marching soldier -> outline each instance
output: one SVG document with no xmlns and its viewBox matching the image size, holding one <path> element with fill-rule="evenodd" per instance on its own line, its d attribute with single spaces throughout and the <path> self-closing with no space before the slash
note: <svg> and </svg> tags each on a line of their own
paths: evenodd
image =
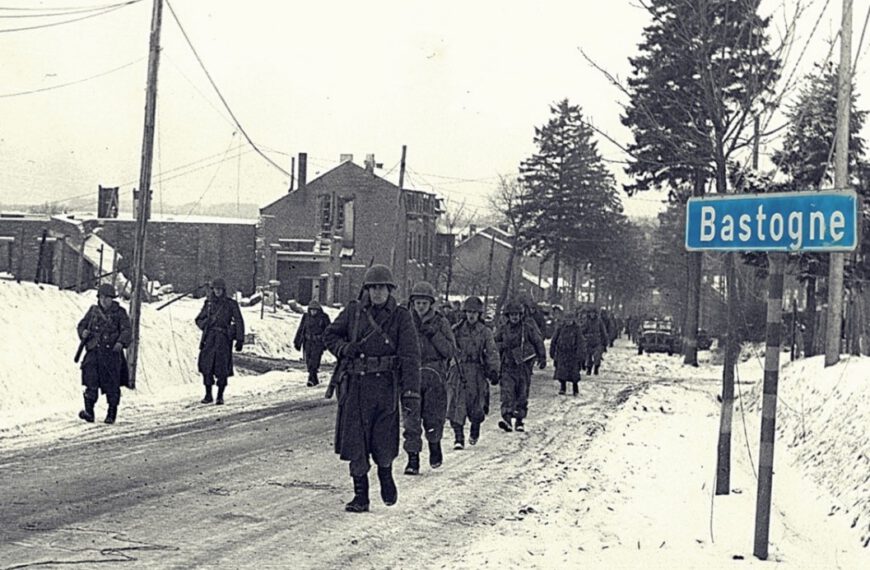
<svg viewBox="0 0 870 570">
<path fill-rule="evenodd" d="M 203 376 L 205 395 L 201 402 L 205 404 L 213 402 L 217 405 L 223 405 L 227 378 L 234 375 L 232 351 L 234 339 L 236 352 L 242 351 L 245 335 L 244 322 L 237 302 L 226 296 L 226 282 L 221 278 L 215 278 L 211 284 L 211 291 L 195 321 L 197 325 L 202 331 L 198 361 L 198 369 Z M 216 381 L 218 388 L 217 398 L 213 399 L 212 388 Z"/>
<path fill-rule="evenodd" d="M 465 449 L 464 425 L 467 417 L 470 422 L 469 445 L 475 445 L 480 438 L 480 426 L 485 419 L 489 390 L 488 379 L 497 383 L 500 359 L 491 329 L 484 324 L 481 319 L 484 309 L 481 299 L 477 297 L 467 297 L 463 303 L 464 319 L 454 326 L 453 330 L 457 348 L 456 358 L 457 364 L 454 373 L 450 375 L 451 382 L 448 415 L 455 434 L 454 449 Z"/>
<path fill-rule="evenodd" d="M 447 411 L 447 388 L 446 384 L 448 365 L 455 353 L 455 339 L 449 322 L 443 314 L 433 308 L 436 295 L 433 285 L 423 281 L 413 286 L 409 296 L 413 318 L 420 344 L 421 369 L 420 374 L 420 417 L 429 449 L 429 463 L 432 468 L 439 468 L 443 461 L 441 442 Z M 419 420 L 412 426 L 406 423 L 409 439 L 405 442 L 409 460 L 404 472 L 407 476 L 419 474 L 419 454 L 422 448 Z"/>
<path fill-rule="evenodd" d="M 309 376 L 307 386 L 312 387 L 319 384 L 318 374 L 322 356 L 325 346 L 323 342 L 323 334 L 326 328 L 331 322 L 328 316 L 322 309 L 320 304 L 316 299 L 312 299 L 309 303 L 307 311 L 303 316 L 298 327 L 294 340 L 294 346 L 297 351 L 302 350 Z"/>
<path fill-rule="evenodd" d="M 567 312 L 563 317 L 551 340 L 550 349 L 550 355 L 554 362 L 554 377 L 560 384 L 559 395 L 566 395 L 566 383 L 571 381 L 573 397 L 579 394 L 578 384 L 581 374 L 581 367 L 585 367 L 586 359 L 586 350 L 585 339 L 581 328 L 577 321 L 576 312 Z"/>
<path fill-rule="evenodd" d="M 606 352 L 608 341 L 608 331 L 596 308 L 590 307 L 584 311 L 584 320 L 582 326 L 583 333 L 586 343 L 586 357 L 585 368 L 588 375 L 598 375 L 603 353 Z"/>
<path fill-rule="evenodd" d="M 542 337 L 536 325 L 529 319 L 523 319 L 523 308 L 518 302 L 508 302 L 504 310 L 508 321 L 495 333 L 495 341 L 499 348 L 501 363 L 501 370 L 498 381 L 501 385 L 501 412 L 502 418 L 497 425 L 506 432 L 517 431 L 524 431 L 524 420 L 527 415 L 528 400 L 532 371 L 532 361 L 536 360 L 540 369 L 546 368 L 546 354 Z"/>
<path fill-rule="evenodd" d="M 342 460 L 350 461 L 350 474 L 353 479 L 354 497 L 344 508 L 351 513 L 369 511 L 369 479 L 370 459 L 376 463 L 382 501 L 388 506 L 397 503 L 398 493 L 392 474 L 392 462 L 398 456 L 400 415 L 398 407 L 400 402 L 406 417 L 413 416 L 419 420 L 419 411 L 420 369 L 420 348 L 412 316 L 406 308 L 398 305 L 392 294 L 396 287 L 390 269 L 383 265 L 372 265 L 364 275 L 362 300 L 351 302 L 325 330 L 324 339 L 326 346 L 339 360 L 333 380 L 337 383 L 338 403 L 335 438 L 335 450 Z"/>
<path fill-rule="evenodd" d="M 88 422 L 95 422 L 94 407 L 100 392 L 105 394 L 108 406 L 105 424 L 115 424 L 120 398 L 120 386 L 128 386 L 129 373 L 124 351 L 131 341 L 132 336 L 130 320 L 126 311 L 114 300 L 117 296 L 115 289 L 111 284 L 101 284 L 98 289 L 98 303 L 90 307 L 77 326 L 78 335 L 87 352 L 81 364 L 82 376 L 82 383 L 85 387 L 84 394 L 84 409 L 78 413 L 79 418 Z"/>
</svg>

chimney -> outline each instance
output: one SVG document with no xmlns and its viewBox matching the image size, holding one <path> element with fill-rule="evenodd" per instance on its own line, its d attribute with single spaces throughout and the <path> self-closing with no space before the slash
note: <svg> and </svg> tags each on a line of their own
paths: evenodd
<svg viewBox="0 0 870 570">
<path fill-rule="evenodd" d="M 298 189 L 303 191 L 306 187 L 307 181 L 307 153 L 300 152 L 298 156 Z"/>
<path fill-rule="evenodd" d="M 288 192 L 293 192 L 295 188 L 296 163 L 296 157 L 291 157 L 291 167 L 290 174 L 291 178 Z"/>
<path fill-rule="evenodd" d="M 370 173 L 374 174 L 375 162 L 375 154 L 367 154 L 365 161 L 365 170 Z"/>
<path fill-rule="evenodd" d="M 98 201 L 97 218 L 118 218 L 118 197 L 119 187 L 105 187 L 98 185 Z"/>
<path fill-rule="evenodd" d="M 477 232 L 477 226 L 474 224 L 470 224 L 469 227 L 469 237 L 470 237 L 474 236 Z"/>
<path fill-rule="evenodd" d="M 353 160 L 353 154 L 342 153 L 341 155 L 340 153 L 340 163 L 348 162 L 352 162 Z"/>
</svg>

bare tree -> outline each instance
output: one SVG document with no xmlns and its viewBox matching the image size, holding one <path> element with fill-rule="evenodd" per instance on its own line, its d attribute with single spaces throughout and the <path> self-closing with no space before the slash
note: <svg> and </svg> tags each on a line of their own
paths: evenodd
<svg viewBox="0 0 870 570">
<path fill-rule="evenodd" d="M 453 283 L 453 275 L 455 251 L 455 238 L 457 230 L 474 223 L 477 217 L 477 210 L 469 211 L 465 200 L 458 202 L 452 202 L 448 199 L 445 204 L 446 208 L 443 219 L 446 227 L 453 240 L 450 247 L 447 268 L 446 283 L 444 297 L 446 303 L 449 299 L 450 289 Z"/>
<path fill-rule="evenodd" d="M 497 303 L 496 314 L 500 313 L 509 293 L 512 289 L 512 279 L 517 256 L 522 255 L 526 245 L 521 235 L 530 227 L 532 221 L 527 207 L 527 201 L 529 197 L 528 188 L 522 184 L 518 178 L 500 175 L 496 192 L 490 196 L 490 206 L 509 227 L 512 235 L 512 245 L 505 268 L 505 274 L 500 295 Z"/>
</svg>

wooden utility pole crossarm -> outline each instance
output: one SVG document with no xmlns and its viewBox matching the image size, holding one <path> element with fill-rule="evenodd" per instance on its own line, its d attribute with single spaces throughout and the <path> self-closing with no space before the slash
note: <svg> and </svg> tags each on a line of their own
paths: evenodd
<svg viewBox="0 0 870 570">
<path fill-rule="evenodd" d="M 138 188 L 139 194 L 133 259 L 130 312 L 132 331 L 132 340 L 128 350 L 130 388 L 135 388 L 138 357 L 142 293 L 142 282 L 144 275 L 144 264 L 147 233 L 147 220 L 150 210 L 150 192 L 154 139 L 154 133 L 157 97 L 157 85 L 163 0 L 154 0 L 151 26 L 144 127 L 139 184 Z"/>
</svg>

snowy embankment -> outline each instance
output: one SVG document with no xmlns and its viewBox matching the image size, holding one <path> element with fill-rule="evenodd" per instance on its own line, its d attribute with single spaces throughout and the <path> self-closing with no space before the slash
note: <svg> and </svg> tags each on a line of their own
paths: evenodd
<svg viewBox="0 0 870 570">
<path fill-rule="evenodd" d="M 81 406 L 80 368 L 73 360 L 78 344 L 76 325 L 97 297 L 93 291 L 80 294 L 50 286 L 0 280 L 0 304 L 4 309 L 0 314 L 0 436 L 10 445 L 13 436 L 48 440 L 63 436 L 72 426 L 81 427 L 74 414 Z M 196 363 L 201 333 L 193 322 L 204 301 L 186 298 L 157 312 L 158 303 L 143 305 L 140 334 L 141 343 L 136 391 L 123 389 L 119 425 L 128 423 L 141 412 L 158 412 L 171 403 L 194 403 L 201 397 L 201 380 Z M 242 308 L 247 330 L 255 336 L 254 344 L 244 346 L 245 353 L 300 361 L 302 355 L 291 346 L 301 315 L 280 309 L 274 313 L 267 307 L 261 320 L 260 307 Z M 229 382 L 228 405 L 232 404 L 233 395 L 250 392 L 267 393 L 293 386 L 304 385 L 305 373 L 296 370 L 255 376 L 245 376 L 239 373 Z M 105 409 L 102 397 L 97 410 Z M 331 362 L 331 356 L 324 355 L 324 362 Z M 128 309 L 128 303 L 122 300 L 121 305 Z M 312 393 L 310 389 L 297 397 Z"/>
<path fill-rule="evenodd" d="M 549 466 L 533 474 L 515 496 L 516 515 L 502 520 L 465 550 L 454 555 L 455 568 L 731 568 L 736 564 L 762 566 L 752 555 L 757 482 L 756 475 L 760 421 L 761 361 L 750 351 L 740 362 L 732 440 L 731 495 L 713 497 L 720 405 L 717 399 L 722 367 L 706 362 L 699 368 L 683 367 L 679 359 L 656 355 L 610 361 L 608 372 L 650 380 L 636 390 L 622 390 L 616 398 L 624 402 L 589 448 L 582 451 L 568 441 L 555 448 Z M 816 406 L 801 417 L 780 412 L 776 449 L 769 559 L 794 568 L 868 568 L 870 561 L 867 503 L 869 497 L 866 432 L 870 424 L 870 359 L 860 358 L 823 372 L 815 359 L 786 366 L 780 384 L 780 395 L 790 404 L 816 395 Z"/>
</svg>

